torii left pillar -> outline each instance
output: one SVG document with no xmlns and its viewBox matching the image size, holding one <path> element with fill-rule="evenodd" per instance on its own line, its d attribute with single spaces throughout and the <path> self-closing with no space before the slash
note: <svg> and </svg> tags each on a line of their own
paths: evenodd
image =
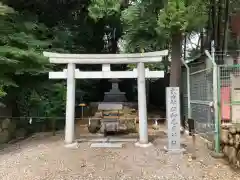
<svg viewBox="0 0 240 180">
<path fill-rule="evenodd" d="M 75 97 L 75 64 L 71 63 L 70 62 L 67 66 L 67 88 L 66 107 L 66 113 L 65 132 L 65 142 L 66 144 L 70 144 L 74 142 L 75 136 Z"/>
</svg>

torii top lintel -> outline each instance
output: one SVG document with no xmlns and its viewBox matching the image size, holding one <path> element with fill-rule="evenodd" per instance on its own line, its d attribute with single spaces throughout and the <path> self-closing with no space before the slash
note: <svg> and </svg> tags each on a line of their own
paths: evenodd
<svg viewBox="0 0 240 180">
<path fill-rule="evenodd" d="M 67 64 L 71 63 L 78 64 L 127 64 L 131 63 L 148 62 L 161 62 L 163 56 L 167 56 L 168 54 L 168 50 L 162 50 L 164 51 L 159 51 L 143 53 L 120 54 L 63 54 L 59 53 L 43 52 L 44 56 L 49 58 L 50 63 L 59 64 Z"/>
</svg>

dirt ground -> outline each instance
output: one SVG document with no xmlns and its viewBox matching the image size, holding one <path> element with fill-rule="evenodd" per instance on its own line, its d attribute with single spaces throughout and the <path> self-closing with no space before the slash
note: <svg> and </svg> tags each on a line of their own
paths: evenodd
<svg viewBox="0 0 240 180">
<path fill-rule="evenodd" d="M 189 137 L 183 137 L 182 143 L 186 146 L 186 152 L 182 155 L 171 155 L 166 153 L 163 148 L 167 143 L 167 138 L 162 131 L 153 141 L 153 146 L 146 148 L 141 148 L 135 147 L 133 142 L 124 143 L 124 147 L 116 149 L 104 148 L 90 148 L 90 142 L 80 143 L 78 148 L 72 149 L 64 147 L 63 140 L 63 133 L 59 132 L 55 137 L 47 133 L 41 133 L 20 142 L 7 146 L 0 151 L 0 179 L 3 180 L 108 180 L 176 180 L 240 180 L 240 175 L 229 168 L 225 161 L 213 159 L 210 155 L 202 140 L 197 139 L 197 159 L 193 160 L 189 157 L 192 150 Z"/>
</svg>

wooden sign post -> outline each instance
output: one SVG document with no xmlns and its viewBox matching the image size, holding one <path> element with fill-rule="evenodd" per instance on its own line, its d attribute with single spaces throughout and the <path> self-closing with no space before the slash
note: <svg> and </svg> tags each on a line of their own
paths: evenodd
<svg viewBox="0 0 240 180">
<path fill-rule="evenodd" d="M 166 150 L 171 153 L 180 153 L 184 151 L 185 150 L 181 148 L 180 139 L 180 100 L 179 87 L 167 87 L 166 90 L 166 105 L 167 109 L 166 113 L 167 113 L 168 131 L 168 147 L 165 147 Z"/>
</svg>

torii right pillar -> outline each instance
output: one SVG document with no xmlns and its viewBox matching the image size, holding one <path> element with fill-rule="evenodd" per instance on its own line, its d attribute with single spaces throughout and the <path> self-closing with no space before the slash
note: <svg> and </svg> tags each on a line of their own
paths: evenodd
<svg viewBox="0 0 240 180">
<path fill-rule="evenodd" d="M 139 62 L 137 65 L 138 75 L 138 107 L 139 125 L 139 141 L 134 145 L 141 147 L 147 147 L 151 145 L 148 140 L 148 130 L 147 113 L 146 96 L 146 92 L 145 73 L 145 69 L 144 64 L 143 62 Z"/>
</svg>

